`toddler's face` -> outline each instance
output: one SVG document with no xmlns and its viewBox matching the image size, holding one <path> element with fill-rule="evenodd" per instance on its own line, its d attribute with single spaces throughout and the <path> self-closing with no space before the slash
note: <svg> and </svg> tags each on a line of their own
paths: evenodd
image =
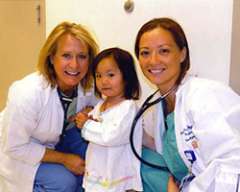
<svg viewBox="0 0 240 192">
<path fill-rule="evenodd" d="M 124 96 L 124 82 L 121 71 L 120 70 L 118 67 L 117 63 L 115 61 L 112 56 L 102 59 L 98 64 L 96 70 L 96 85 L 99 92 L 103 95 L 107 97 L 115 98 L 119 98 Z"/>
</svg>

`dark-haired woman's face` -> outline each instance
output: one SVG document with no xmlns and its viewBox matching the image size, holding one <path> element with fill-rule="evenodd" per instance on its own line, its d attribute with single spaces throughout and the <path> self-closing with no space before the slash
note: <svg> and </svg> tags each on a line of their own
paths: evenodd
<svg viewBox="0 0 240 192">
<path fill-rule="evenodd" d="M 145 76 L 154 84 L 158 86 L 162 92 L 165 92 L 175 84 L 180 74 L 181 67 L 181 63 L 185 58 L 185 48 L 180 50 L 173 38 L 171 33 L 168 31 L 159 27 L 152 30 L 144 33 L 141 38 L 139 44 L 139 62 L 142 70 Z"/>
</svg>

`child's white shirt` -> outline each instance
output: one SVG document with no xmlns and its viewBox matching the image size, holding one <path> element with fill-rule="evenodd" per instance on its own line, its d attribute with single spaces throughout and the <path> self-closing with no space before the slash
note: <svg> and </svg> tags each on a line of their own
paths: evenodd
<svg viewBox="0 0 240 192">
<path fill-rule="evenodd" d="M 90 114 L 99 121 L 89 120 L 84 124 L 82 131 L 82 136 L 90 142 L 87 149 L 86 160 L 86 165 L 83 185 L 86 191 L 87 192 L 123 192 L 132 189 L 138 191 L 142 191 L 142 186 L 140 174 L 140 162 L 134 155 L 131 149 L 129 139 L 132 123 L 137 111 L 137 106 L 134 100 L 125 100 L 117 105 L 110 108 L 103 112 L 99 112 L 103 101 L 98 103 Z M 141 150 L 142 130 L 138 123 L 134 133 L 134 144 L 139 154 L 141 154 Z"/>
</svg>

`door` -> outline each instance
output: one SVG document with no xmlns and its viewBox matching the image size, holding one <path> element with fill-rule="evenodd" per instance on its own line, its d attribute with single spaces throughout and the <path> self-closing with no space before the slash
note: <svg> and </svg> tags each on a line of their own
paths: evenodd
<svg viewBox="0 0 240 192">
<path fill-rule="evenodd" d="M 35 71 L 37 63 L 39 51 L 45 39 L 45 0 L 0 0 L 0 67 L 1 65 L 0 74 L 0 112 L 5 105 L 7 96 L 8 89 L 12 82 L 16 80 L 20 79 L 29 73 Z"/>
</svg>

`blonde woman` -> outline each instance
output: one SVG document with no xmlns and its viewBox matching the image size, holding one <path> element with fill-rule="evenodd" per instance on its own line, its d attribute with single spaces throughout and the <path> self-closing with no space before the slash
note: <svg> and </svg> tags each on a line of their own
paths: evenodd
<svg viewBox="0 0 240 192">
<path fill-rule="evenodd" d="M 11 192 L 20 191 L 25 192 L 52 191 L 61 192 L 65 191 L 70 192 L 82 191 L 81 184 L 82 175 L 84 171 L 84 158 L 79 154 L 75 154 L 74 145 L 67 149 L 65 148 L 64 143 L 69 131 L 75 137 L 81 142 L 76 146 L 83 145 L 82 154 L 84 156 L 86 146 L 86 142 L 82 140 L 79 132 L 74 131 L 71 116 L 86 106 L 93 105 L 97 102 L 92 90 L 92 79 L 90 70 L 93 58 L 98 53 L 98 46 L 92 36 L 83 26 L 74 23 L 64 22 L 56 26 L 50 34 L 45 43 L 40 53 L 37 72 L 28 75 L 21 80 L 14 82 L 9 89 L 8 100 L 5 108 L 1 114 L 0 125 L 0 157 L 1 161 L 0 168 L 0 184 L 4 192 Z"/>
</svg>

